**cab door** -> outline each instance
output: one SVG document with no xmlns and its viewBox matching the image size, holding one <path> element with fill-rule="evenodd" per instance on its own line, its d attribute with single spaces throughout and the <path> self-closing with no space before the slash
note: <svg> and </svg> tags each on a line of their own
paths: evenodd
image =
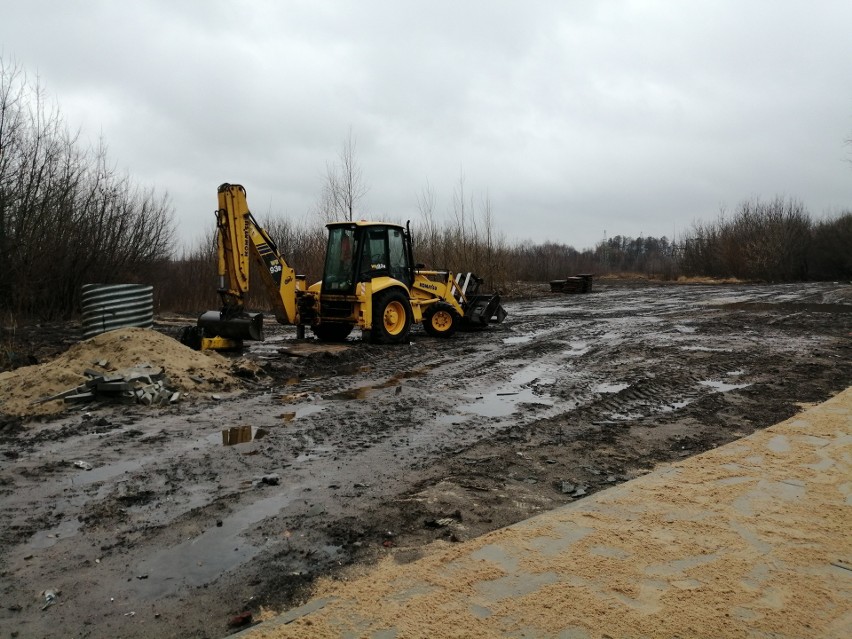
<svg viewBox="0 0 852 639">
<path fill-rule="evenodd" d="M 369 280 L 375 277 L 388 276 L 398 280 L 409 288 L 413 282 L 413 271 L 409 263 L 407 247 L 403 230 L 395 227 L 377 226 L 365 228 L 362 243 L 362 254 L 360 262 L 361 266 L 359 280 Z"/>
</svg>

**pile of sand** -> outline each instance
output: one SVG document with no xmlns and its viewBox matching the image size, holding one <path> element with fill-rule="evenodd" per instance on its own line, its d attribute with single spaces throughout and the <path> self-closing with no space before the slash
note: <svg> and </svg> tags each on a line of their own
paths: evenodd
<svg viewBox="0 0 852 639">
<path fill-rule="evenodd" d="M 147 364 L 164 369 L 170 388 L 184 392 L 232 389 L 238 382 L 230 373 L 231 365 L 228 359 L 214 352 L 200 352 L 192 350 L 174 339 L 154 330 L 139 328 L 125 328 L 105 333 L 78 343 L 56 359 L 40 365 L 25 367 L 0 374 L 0 413 L 25 416 L 52 414 L 61 411 L 65 405 L 61 399 L 42 403 L 34 403 L 88 381 L 83 372 L 89 369 L 102 373 Z"/>
</svg>

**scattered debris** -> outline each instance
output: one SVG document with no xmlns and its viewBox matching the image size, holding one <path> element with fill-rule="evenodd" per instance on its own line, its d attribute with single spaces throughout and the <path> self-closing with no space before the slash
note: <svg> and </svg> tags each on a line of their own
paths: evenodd
<svg viewBox="0 0 852 639">
<path fill-rule="evenodd" d="M 278 485 L 280 482 L 280 476 L 277 474 L 270 474 L 262 477 L 261 480 L 264 484 L 271 485 Z"/>
<path fill-rule="evenodd" d="M 575 484 L 569 481 L 562 481 L 554 484 L 557 489 L 562 493 L 572 497 L 580 497 L 586 495 L 589 487 L 588 486 Z"/>
<path fill-rule="evenodd" d="M 33 404 L 37 405 L 59 399 L 69 402 L 86 402 L 96 400 L 120 401 L 126 403 L 139 403 L 145 405 L 163 405 L 177 402 L 181 394 L 169 388 L 164 369 L 146 363 L 120 370 L 104 373 L 91 369 L 85 369 L 84 374 L 88 379 L 84 383 L 56 394 L 36 400 Z"/>
<path fill-rule="evenodd" d="M 569 494 L 576 490 L 577 486 L 570 482 L 566 481 L 562 481 L 559 486 L 559 490 L 564 494 Z"/>
<path fill-rule="evenodd" d="M 280 484 L 280 477 L 277 473 L 273 473 L 256 478 L 251 482 L 254 487 L 263 485 L 276 486 Z"/>
<path fill-rule="evenodd" d="M 44 600 L 44 604 L 41 609 L 45 610 L 49 607 L 55 603 L 58 597 L 62 592 L 58 590 L 46 590 L 41 592 L 41 596 Z"/>
<path fill-rule="evenodd" d="M 255 362 L 247 358 L 240 358 L 231 363 L 231 373 L 244 379 L 255 379 L 264 373 L 262 367 Z"/>
<path fill-rule="evenodd" d="M 246 626 L 252 623 L 253 615 L 251 611 L 246 611 L 231 618 L 228 624 L 229 628 L 237 628 L 241 627 Z"/>
</svg>

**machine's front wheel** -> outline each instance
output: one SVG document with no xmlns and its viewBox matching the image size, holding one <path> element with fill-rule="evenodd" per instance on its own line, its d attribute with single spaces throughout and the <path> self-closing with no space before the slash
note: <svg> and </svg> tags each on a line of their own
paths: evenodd
<svg viewBox="0 0 852 639">
<path fill-rule="evenodd" d="M 450 337 L 455 333 L 459 325 L 460 319 L 457 313 L 450 304 L 443 302 L 438 302 L 428 307 L 423 316 L 423 323 L 425 331 L 430 335 L 434 337 Z"/>
<path fill-rule="evenodd" d="M 319 341 L 329 342 L 340 342 L 345 341 L 353 329 L 353 325 L 347 324 L 326 323 L 312 326 L 312 331 Z"/>
<path fill-rule="evenodd" d="M 401 290 L 392 288 L 377 293 L 373 298 L 371 339 L 374 343 L 385 344 L 398 344 L 407 342 L 411 326 L 412 314 L 410 303 L 407 297 Z"/>
</svg>

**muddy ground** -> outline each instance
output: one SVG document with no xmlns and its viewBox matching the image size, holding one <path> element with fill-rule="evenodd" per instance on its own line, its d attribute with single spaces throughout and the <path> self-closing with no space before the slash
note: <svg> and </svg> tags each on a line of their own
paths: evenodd
<svg viewBox="0 0 852 639">
<path fill-rule="evenodd" d="M 787 418 L 804 403 L 819 402 L 852 384 L 852 286 L 837 284 L 717 286 L 597 285 L 594 294 L 509 301 L 506 324 L 437 341 L 416 330 L 409 346 L 380 348 L 353 340 L 342 350 L 295 343 L 295 330 L 270 326 L 271 339 L 250 349 L 267 374 L 248 381 L 242 395 L 197 396 L 167 408 L 91 405 L 42 422 L 0 421 L 0 637 L 222 637 L 234 631 L 228 624 L 239 613 L 283 609 L 304 601 L 318 576 L 346 577 L 348 566 L 365 565 L 388 553 L 402 563 L 418 558 L 431 541 L 460 542 L 650 471 L 655 465 L 701 452 Z M 246 424 L 263 437 L 235 446 L 222 446 L 221 428 Z M 45 607 L 45 590 L 57 592 L 53 605 Z M 79 459 L 93 465 L 89 471 L 73 466 Z"/>
</svg>

